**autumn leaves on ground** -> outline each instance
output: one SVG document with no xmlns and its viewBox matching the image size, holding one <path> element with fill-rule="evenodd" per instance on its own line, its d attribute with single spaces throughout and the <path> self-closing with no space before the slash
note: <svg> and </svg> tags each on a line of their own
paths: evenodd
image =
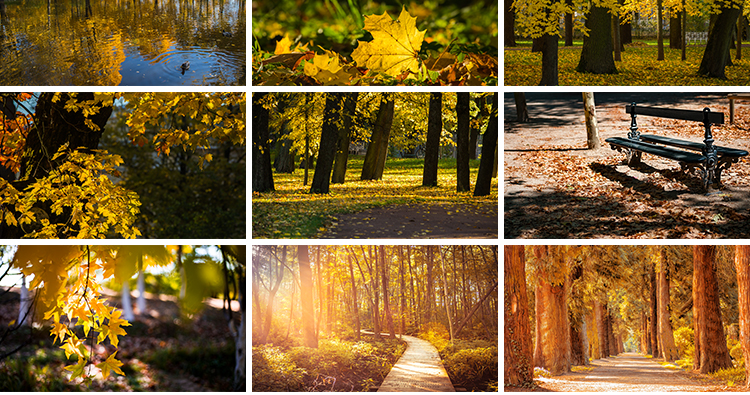
<svg viewBox="0 0 750 395">
<path fill-rule="evenodd" d="M 594 95 L 601 148 L 588 150 L 582 97 L 581 93 L 527 93 L 530 122 L 517 123 L 515 104 L 511 94 L 505 97 L 504 167 L 505 238 L 747 238 L 750 233 L 748 214 L 750 163 L 744 158 L 722 173 L 722 188 L 707 193 L 702 191 L 700 175 L 680 173 L 678 162 L 644 154 L 641 167 L 631 168 L 624 163 L 624 154 L 610 149 L 603 139 L 615 136 L 626 137 L 630 126 L 630 116 L 625 113 L 625 105 L 635 101 L 638 105 L 699 110 L 705 107 L 725 114 L 725 124 L 711 127 L 716 145 L 748 150 L 750 143 L 750 108 L 746 102 L 737 101 L 734 123 L 728 123 L 728 99 L 723 95 L 653 92 L 648 94 L 630 93 L 598 93 Z M 638 125 L 641 132 L 702 142 L 705 130 L 700 123 L 638 116 Z"/>
<path fill-rule="evenodd" d="M 498 289 L 498 249 L 494 246 L 253 246 L 252 302 L 253 306 L 252 335 L 252 391 L 372 391 L 378 389 L 406 348 L 400 335 L 411 335 L 429 341 L 440 354 L 429 360 L 441 360 L 454 387 L 471 391 L 497 391 Z M 390 384 L 402 388 L 420 380 L 427 370 L 425 364 L 412 360 L 405 368 L 408 379 Z M 430 382 L 421 385 L 429 389 Z"/>
<path fill-rule="evenodd" d="M 613 246 L 506 246 L 504 260 L 504 285 L 505 295 L 504 318 L 504 374 L 506 391 L 608 391 L 627 392 L 744 391 L 750 350 L 747 334 L 750 327 L 750 246 Z"/>
</svg>

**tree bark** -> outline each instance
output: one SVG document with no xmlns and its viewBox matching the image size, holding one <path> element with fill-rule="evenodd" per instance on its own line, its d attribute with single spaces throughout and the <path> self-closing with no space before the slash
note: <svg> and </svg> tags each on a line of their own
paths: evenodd
<svg viewBox="0 0 750 395">
<path fill-rule="evenodd" d="M 429 324 L 432 320 L 432 312 L 434 308 L 433 275 L 433 258 L 432 247 L 428 245 L 423 247 L 426 249 L 427 279 L 427 287 L 425 293 L 427 301 L 427 305 L 425 311 L 425 322 Z"/>
<path fill-rule="evenodd" d="M 607 323 L 608 315 L 606 302 L 604 303 L 596 301 L 594 307 L 596 316 L 598 340 L 599 342 L 599 354 L 598 358 L 606 358 L 610 355 L 609 338 L 607 331 L 608 327 Z"/>
<path fill-rule="evenodd" d="M 455 341 L 454 334 L 453 322 L 452 318 L 449 301 L 448 292 L 447 272 L 445 264 L 445 256 L 441 245 L 437 247 L 439 249 L 441 258 L 441 262 L 443 289 L 443 294 L 445 301 L 446 316 L 448 321 L 449 327 L 450 340 Z M 453 293 L 455 296 L 455 287 Z"/>
<path fill-rule="evenodd" d="M 542 86 L 555 86 L 559 85 L 558 74 L 558 48 L 559 44 L 557 35 L 546 34 L 541 37 L 538 40 L 540 44 L 540 50 L 542 53 L 542 76 L 539 85 Z"/>
<path fill-rule="evenodd" d="M 351 280 L 353 303 L 354 308 L 355 328 L 355 337 L 358 342 L 360 340 L 361 326 L 359 314 L 359 306 L 358 302 L 357 293 L 356 281 L 353 270 L 353 266 L 351 260 L 351 252 L 347 256 L 347 261 L 349 268 L 350 276 Z"/>
<path fill-rule="evenodd" d="M 739 245 L 735 247 L 735 264 L 737 275 L 739 316 L 740 334 L 740 341 L 744 356 L 746 372 L 750 372 L 750 246 L 744 245 Z M 746 387 L 750 385 L 750 379 L 746 379 Z"/>
<path fill-rule="evenodd" d="M 269 114 L 267 109 L 263 107 L 260 103 L 268 93 L 255 93 L 253 97 L 253 165 L 252 184 L 253 192 L 265 192 L 274 191 L 274 188 L 270 156 L 270 141 L 268 124 L 269 120 Z"/>
<path fill-rule="evenodd" d="M 382 93 L 382 98 L 371 140 L 366 153 L 361 174 L 361 180 L 381 180 L 383 173 L 389 145 L 389 139 L 394 113 L 394 100 L 392 94 L 388 93 Z"/>
<path fill-rule="evenodd" d="M 614 10 L 611 16 L 612 26 L 611 31 L 612 29 L 612 34 L 614 54 L 614 61 L 621 61 L 621 54 L 622 46 L 620 34 L 620 23 L 619 14 L 614 13 Z"/>
<path fill-rule="evenodd" d="M 524 246 L 506 246 L 504 248 L 504 366 L 504 385 L 525 385 L 533 382 L 532 349 L 529 322 L 526 283 Z"/>
<path fill-rule="evenodd" d="M 669 283 L 670 279 L 669 272 L 669 268 L 662 246 L 660 253 L 660 266 L 658 276 L 658 295 L 657 299 L 658 305 L 658 329 L 659 347 L 664 361 L 671 362 L 678 360 L 680 356 L 675 344 L 672 327 L 670 319 L 671 313 L 669 306 L 670 297 L 669 294 Z"/>
<path fill-rule="evenodd" d="M 607 8 L 596 6 L 592 6 L 586 19 L 585 26 L 590 30 L 589 35 L 584 37 L 580 60 L 576 70 L 579 72 L 588 72 L 596 74 L 612 74 L 617 72 L 613 57 L 613 50 L 611 24 L 611 17 Z"/>
<path fill-rule="evenodd" d="M 493 101 L 490 119 L 482 139 L 482 150 L 475 188 L 474 192 L 474 196 L 486 196 L 490 194 L 492 182 L 495 153 L 498 147 L 497 141 L 498 137 L 498 94 L 496 91 L 493 96 Z"/>
<path fill-rule="evenodd" d="M 515 39 L 515 33 L 514 29 L 515 21 L 515 11 L 513 7 L 513 0 L 504 0 L 504 45 L 508 47 L 513 47 L 517 46 Z"/>
<path fill-rule="evenodd" d="M 585 120 L 587 135 L 587 145 L 588 149 L 597 149 L 601 147 L 601 145 L 598 130 L 594 94 L 593 92 L 584 92 L 583 96 L 585 115 Z"/>
<path fill-rule="evenodd" d="M 442 133 L 442 93 L 438 92 L 430 94 L 428 121 L 428 127 L 426 141 L 423 175 L 423 181 L 422 186 L 438 186 L 438 169 L 441 133 Z"/>
<path fill-rule="evenodd" d="M 314 309 L 313 304 L 313 294 L 312 273 L 309 261 L 308 245 L 300 245 L 298 248 L 298 256 L 300 276 L 300 281 L 301 289 L 300 288 L 304 341 L 305 347 L 318 348 L 318 340 L 315 334 Z"/>
<path fill-rule="evenodd" d="M 721 317 L 718 283 L 716 275 L 716 246 L 696 245 L 693 249 L 695 286 L 697 284 L 697 292 L 694 292 L 694 309 L 698 311 L 696 323 L 696 334 L 700 349 L 700 362 L 699 371 L 703 374 L 714 372 L 720 369 L 732 366 L 727 347 Z"/>
<path fill-rule="evenodd" d="M 657 60 L 660 61 L 664 60 L 664 54 L 663 31 L 663 0 L 657 0 Z"/>
<path fill-rule="evenodd" d="M 468 142 L 469 138 L 470 120 L 470 94 L 467 92 L 459 92 L 457 95 L 457 102 L 456 106 L 457 116 L 457 162 L 456 166 L 457 170 L 457 192 L 464 192 L 470 190 L 469 165 L 469 146 Z"/>
<path fill-rule="evenodd" d="M 335 122 L 340 118 L 341 104 L 344 94 L 340 93 L 328 93 L 327 95 L 324 113 L 324 119 L 322 127 L 317 161 L 310 192 L 326 194 L 329 193 L 330 181 L 333 164 L 336 155 L 338 134 L 338 129 Z"/>
<path fill-rule="evenodd" d="M 516 108 L 517 113 L 516 114 L 516 121 L 520 123 L 530 122 L 525 95 L 523 92 L 514 92 L 514 97 Z"/>
<path fill-rule="evenodd" d="M 651 340 L 652 358 L 661 358 L 658 340 L 657 331 L 658 326 L 657 324 L 658 320 L 657 309 L 657 279 L 655 269 L 653 263 L 649 263 L 648 269 L 650 284 L 650 299 L 649 303 L 650 317 L 649 323 L 650 327 Z"/>
<path fill-rule="evenodd" d="M 570 371 L 570 338 L 565 283 L 550 283 L 549 278 L 549 273 L 543 272 L 538 275 L 536 290 L 536 309 L 537 323 L 536 334 L 537 340 L 535 345 L 534 360 L 534 366 L 541 366 L 548 370 L 554 375 L 558 375 Z M 539 260 L 557 259 L 553 246 L 535 246 L 535 254 Z"/>
<path fill-rule="evenodd" d="M 390 338 L 395 339 L 395 331 L 390 305 L 389 280 L 387 273 L 390 265 L 386 264 L 385 255 L 385 246 L 379 246 L 380 268 L 381 271 L 384 307 L 384 312 Z"/>
<path fill-rule="evenodd" d="M 337 142 L 337 147 L 331 183 L 337 184 L 343 184 L 345 180 L 346 171 L 348 159 L 350 141 L 351 139 L 353 122 L 356 112 L 358 93 L 354 92 L 350 92 L 345 94 L 344 104 L 342 113 L 343 123 L 343 127 L 339 130 Z"/>
<path fill-rule="evenodd" d="M 580 309 L 571 308 L 569 313 L 570 323 L 569 327 L 571 343 L 571 365 L 588 365 L 588 359 L 585 353 L 585 328 L 584 311 Z M 583 300 L 584 292 L 580 283 L 583 273 L 583 265 L 579 262 L 575 262 L 571 269 L 568 280 L 571 300 Z"/>
<path fill-rule="evenodd" d="M 670 15 L 670 20 L 669 24 L 670 30 L 670 43 L 669 47 L 673 49 L 681 49 L 681 41 L 682 37 L 681 24 L 682 11 L 680 12 L 676 12 L 672 11 Z"/>
<path fill-rule="evenodd" d="M 707 42 L 698 72 L 701 75 L 714 78 L 726 79 L 725 68 L 730 59 L 730 48 L 732 41 L 732 35 L 735 28 L 735 22 L 740 14 L 740 10 L 735 8 L 725 6 L 721 8 L 713 27 L 709 33 Z"/>
</svg>

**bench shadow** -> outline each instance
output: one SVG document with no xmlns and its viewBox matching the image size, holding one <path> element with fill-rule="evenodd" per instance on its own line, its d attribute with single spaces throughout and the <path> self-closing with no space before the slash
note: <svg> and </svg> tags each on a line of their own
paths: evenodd
<svg viewBox="0 0 750 395">
<path fill-rule="evenodd" d="M 575 148 L 577 147 L 571 147 L 569 148 L 547 148 L 525 149 L 504 149 L 504 152 L 558 152 L 579 151 L 586 151 L 590 149 L 583 147 Z"/>
<path fill-rule="evenodd" d="M 615 182 L 627 188 L 631 188 L 640 193 L 646 194 L 655 199 L 663 200 L 670 199 L 675 199 L 686 192 L 674 190 L 672 191 L 667 191 L 649 182 L 639 180 L 626 174 L 620 172 L 612 165 L 606 165 L 599 163 L 593 162 L 588 165 L 593 171 L 600 174 L 611 181 Z M 659 173 L 670 179 L 675 180 L 679 179 L 673 174 L 668 175 L 664 173 L 671 173 L 671 171 L 666 172 L 652 167 L 642 162 L 634 168 L 643 173 L 649 174 L 654 173 Z"/>
</svg>

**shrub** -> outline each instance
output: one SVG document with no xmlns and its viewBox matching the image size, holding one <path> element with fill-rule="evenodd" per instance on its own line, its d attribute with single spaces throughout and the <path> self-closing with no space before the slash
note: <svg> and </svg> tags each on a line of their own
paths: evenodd
<svg viewBox="0 0 750 395">
<path fill-rule="evenodd" d="M 444 361 L 447 370 L 451 372 L 451 380 L 456 384 L 469 387 L 473 387 L 478 384 L 497 377 L 498 352 L 497 347 L 481 347 L 479 348 L 470 348 L 460 350 L 446 357 Z"/>
<path fill-rule="evenodd" d="M 303 389 L 302 376 L 304 370 L 298 368 L 289 355 L 281 351 L 280 348 L 266 345 L 255 347 L 252 348 L 252 392 L 277 391 L 299 391 Z"/>
<path fill-rule="evenodd" d="M 674 331 L 675 344 L 678 348 L 683 358 L 692 360 L 694 353 L 694 332 L 692 328 L 688 327 L 681 327 Z"/>
</svg>

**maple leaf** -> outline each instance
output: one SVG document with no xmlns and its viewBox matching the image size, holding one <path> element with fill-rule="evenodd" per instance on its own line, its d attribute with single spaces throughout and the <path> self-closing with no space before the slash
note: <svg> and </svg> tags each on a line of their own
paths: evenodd
<svg viewBox="0 0 750 395">
<path fill-rule="evenodd" d="M 73 380 L 74 378 L 83 376 L 86 362 L 86 359 L 79 356 L 78 359 L 78 363 L 74 365 L 64 367 L 65 370 L 69 370 L 72 374 L 71 375 L 70 380 Z"/>
<path fill-rule="evenodd" d="M 348 73 L 340 66 L 338 55 L 331 51 L 326 51 L 326 54 L 316 55 L 313 57 L 312 62 L 306 62 L 304 68 L 305 74 L 314 78 L 325 85 L 344 85 L 349 83 L 351 78 L 353 75 Z"/>
<path fill-rule="evenodd" d="M 108 325 L 102 325 L 102 330 L 101 334 L 109 338 L 112 345 L 117 347 L 119 342 L 118 335 L 126 335 L 126 331 L 120 327 L 123 326 L 130 326 L 127 320 L 121 319 L 119 318 L 122 312 L 118 310 L 113 312 L 110 317 Z"/>
<path fill-rule="evenodd" d="M 100 368 L 102 373 L 103 378 L 106 379 L 110 374 L 110 370 L 121 375 L 125 375 L 123 371 L 119 367 L 123 365 L 123 363 L 115 358 L 117 351 L 113 352 L 106 360 L 96 365 L 96 367 Z"/>
<path fill-rule="evenodd" d="M 365 16 L 365 24 L 364 29 L 370 32 L 374 40 L 370 42 L 358 41 L 359 45 L 352 53 L 352 57 L 357 63 L 359 67 L 364 67 L 377 72 L 382 72 L 394 77 L 402 74 L 406 71 L 419 72 L 420 62 L 418 55 L 424 38 L 425 31 L 416 30 L 416 17 L 412 17 L 404 8 L 397 20 L 393 20 L 385 11 L 383 15 L 371 15 Z"/>
<path fill-rule="evenodd" d="M 58 322 L 54 322 L 53 327 L 50 332 L 51 335 L 54 335 L 55 339 L 53 342 L 53 344 L 57 342 L 58 336 L 59 338 L 62 343 L 65 339 L 65 335 L 67 334 L 67 329 L 68 331 L 67 325 Z"/>
</svg>

